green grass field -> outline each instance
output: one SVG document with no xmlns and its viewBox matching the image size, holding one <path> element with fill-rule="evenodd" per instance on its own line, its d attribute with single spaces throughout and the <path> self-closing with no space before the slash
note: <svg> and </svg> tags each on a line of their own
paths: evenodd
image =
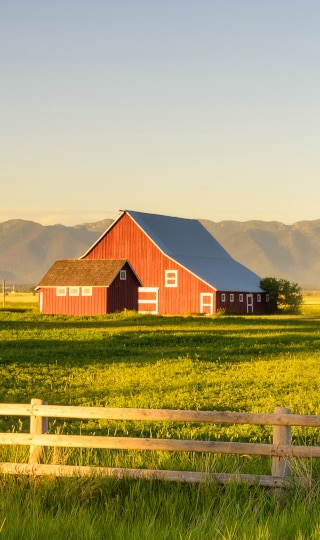
<svg viewBox="0 0 320 540">
<path fill-rule="evenodd" d="M 109 315 L 93 318 L 85 317 L 43 316 L 37 312 L 35 301 L 7 301 L 4 309 L 0 310 L 0 402 L 27 403 L 35 396 L 53 404 L 122 407 L 135 407 L 272 412 L 275 406 L 283 406 L 302 414 L 320 414 L 319 394 L 320 308 L 319 295 L 308 294 L 300 315 L 192 317 L 171 317 L 141 316 L 135 313 Z M 293 473 L 314 478 L 308 490 L 293 488 L 280 496 L 262 487 L 167 484 L 163 482 L 119 481 L 112 479 L 34 479 L 1 476 L 0 533 L 4 539 L 106 539 L 296 539 L 320 539 L 320 520 L 319 513 L 320 491 L 318 462 L 307 460 L 293 463 Z M 270 462 L 266 459 L 241 456 L 208 457 L 183 454 L 75 450 L 50 452 L 47 458 L 57 463 L 69 463 L 254 473 L 270 474 Z M 271 429 L 260 426 L 205 426 L 168 423 L 52 421 L 50 432 L 193 438 L 270 442 Z M 293 428 L 294 443 L 320 445 L 319 431 Z M 15 418 L 0 418 L 1 431 L 28 430 L 26 422 Z M 27 450 L 3 446 L 1 461 L 26 459 Z"/>
</svg>

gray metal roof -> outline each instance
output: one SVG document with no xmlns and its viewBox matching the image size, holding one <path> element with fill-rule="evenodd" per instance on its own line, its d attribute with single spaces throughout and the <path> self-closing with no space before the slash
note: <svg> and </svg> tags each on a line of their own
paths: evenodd
<svg viewBox="0 0 320 540">
<path fill-rule="evenodd" d="M 263 292 L 259 285 L 261 278 L 256 274 L 232 258 L 229 254 L 205 228 L 198 220 L 172 217 L 126 210 L 125 211 L 161 250 L 165 254 L 177 262 L 217 290 L 224 291 Z"/>
</svg>

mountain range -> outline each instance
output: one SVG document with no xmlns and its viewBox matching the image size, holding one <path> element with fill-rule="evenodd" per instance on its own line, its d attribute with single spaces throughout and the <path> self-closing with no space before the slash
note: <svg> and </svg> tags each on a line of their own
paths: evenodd
<svg viewBox="0 0 320 540">
<path fill-rule="evenodd" d="M 320 220 L 301 221 L 288 226 L 280 222 L 252 221 L 241 222 L 237 221 L 226 221 L 216 222 L 200 219 L 203 225 L 229 253 L 232 257 L 252 270 L 262 277 L 272 277 L 283 278 L 297 283 L 304 289 L 320 289 Z M 67 258 L 79 258 L 94 243 L 114 220 L 106 219 L 93 223 L 85 223 L 74 226 L 53 225 L 47 226 L 31 221 L 16 219 L 0 223 L 0 278 L 4 278 L 8 284 L 35 286 L 56 259 Z"/>
</svg>

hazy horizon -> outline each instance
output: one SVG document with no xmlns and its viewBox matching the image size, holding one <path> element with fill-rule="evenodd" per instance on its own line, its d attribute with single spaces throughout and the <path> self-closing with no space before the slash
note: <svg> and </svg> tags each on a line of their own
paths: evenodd
<svg viewBox="0 0 320 540">
<path fill-rule="evenodd" d="M 115 220 L 119 216 L 121 212 L 120 211 L 112 216 L 111 213 L 102 217 L 97 219 L 88 217 L 88 219 L 83 219 L 79 216 L 78 220 L 70 219 L 66 218 L 65 222 L 59 221 L 51 221 L 52 216 L 48 221 L 48 223 L 46 219 L 40 220 L 24 217 L 14 217 L 0 221 L 0 224 L 8 221 L 15 220 L 19 220 L 28 221 L 32 222 L 37 223 L 43 226 L 49 226 L 60 225 L 68 227 L 72 227 L 84 224 L 94 224 L 108 219 Z M 311 222 L 320 220 L 320 217 L 318 218 L 307 220 L 298 220 L 294 222 L 290 223 L 286 223 L 282 221 L 278 220 L 249 219 L 238 220 L 234 219 L 216 220 L 201 216 L 179 216 L 175 213 L 153 212 L 149 212 L 162 215 L 168 215 L 168 216 L 185 218 L 211 221 L 217 223 L 233 221 L 235 222 L 242 223 L 254 221 L 259 221 L 267 223 L 270 222 L 277 222 L 287 226 L 291 226 L 304 221 L 308 222 L 309 221 Z M 148 212 L 147 210 L 144 210 L 144 212 Z"/>
</svg>

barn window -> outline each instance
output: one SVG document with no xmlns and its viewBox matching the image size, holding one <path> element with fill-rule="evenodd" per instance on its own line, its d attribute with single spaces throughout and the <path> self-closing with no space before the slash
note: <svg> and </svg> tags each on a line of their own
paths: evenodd
<svg viewBox="0 0 320 540">
<path fill-rule="evenodd" d="M 57 287 L 56 291 L 56 295 L 59 296 L 66 296 L 66 287 Z"/>
<path fill-rule="evenodd" d="M 257 294 L 257 302 L 261 302 L 261 294 Z"/>
<path fill-rule="evenodd" d="M 221 296 L 221 302 L 225 302 L 226 301 L 226 297 L 225 293 L 222 293 Z"/>
<path fill-rule="evenodd" d="M 234 302 L 234 294 L 232 293 L 230 293 L 230 302 Z"/>
<path fill-rule="evenodd" d="M 239 294 L 239 302 L 243 302 L 243 294 L 241 294 L 243 293 Z"/>
<path fill-rule="evenodd" d="M 165 287 L 177 287 L 178 285 L 178 270 L 165 270 Z"/>
<path fill-rule="evenodd" d="M 120 270 L 120 280 L 126 280 L 126 270 Z"/>
<path fill-rule="evenodd" d="M 269 302 L 269 294 L 266 294 L 266 302 Z"/>
<path fill-rule="evenodd" d="M 69 290 L 69 296 L 79 296 L 79 287 L 70 287 Z"/>
<path fill-rule="evenodd" d="M 82 292 L 82 296 L 92 296 L 92 287 L 88 287 L 89 286 L 85 287 L 82 287 L 81 294 Z"/>
</svg>

